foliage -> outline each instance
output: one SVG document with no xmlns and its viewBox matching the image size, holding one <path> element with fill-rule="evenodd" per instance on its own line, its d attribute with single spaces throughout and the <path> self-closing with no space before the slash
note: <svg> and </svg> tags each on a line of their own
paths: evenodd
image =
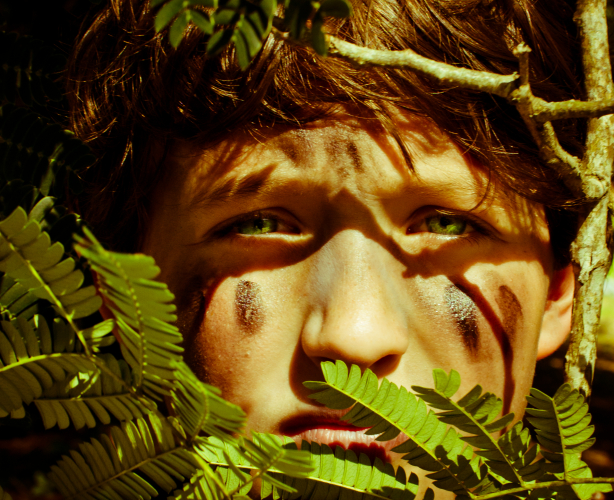
<svg viewBox="0 0 614 500">
<path fill-rule="evenodd" d="M 51 466 L 50 478 L 65 498 L 147 499 L 165 492 L 173 499 L 244 499 L 258 477 L 261 497 L 320 499 L 387 498 L 414 499 L 418 489 L 418 477 L 367 455 L 315 443 L 300 445 L 279 436 L 253 433 L 251 439 L 244 435 L 245 413 L 222 398 L 219 390 L 200 381 L 182 360 L 181 335 L 176 327 L 172 293 L 155 279 L 160 271 L 150 257 L 106 251 L 90 231 L 61 205 L 67 187 L 79 191 L 79 171 L 96 160 L 83 143 L 36 111 L 61 98 L 53 78 L 62 61 L 33 39 L 1 34 L 0 91 L 0 301 L 0 418 L 23 419 L 28 411 L 39 411 L 46 428 L 98 428 L 100 436 L 89 440 Z M 461 382 L 458 373 L 434 370 L 434 388 L 412 387 L 413 392 L 339 361 L 323 363 L 324 381 L 306 382 L 314 400 L 336 409 L 349 409 L 343 419 L 383 441 L 406 435 L 407 439 L 393 449 L 411 466 L 426 470 L 435 487 L 452 492 L 462 499 L 527 498 L 587 499 L 596 491 L 610 491 L 612 479 L 594 477 L 579 455 L 593 443 L 587 404 L 578 392 L 565 385 L 552 398 L 533 389 L 529 398 L 528 420 L 535 428 L 538 444 L 532 444 L 528 430 L 510 414 L 500 416 L 502 400 L 478 387 L 453 401 Z M 208 37 L 207 52 L 212 56 L 231 45 L 241 68 L 247 68 L 275 25 L 294 41 L 302 41 L 309 32 L 311 46 L 322 56 L 328 49 L 322 29 L 326 16 L 346 17 L 352 14 L 348 0 L 257 0 L 154 0 L 157 31 L 167 29 L 171 44 L 176 48 L 192 23 Z M 103 320 L 99 312 L 104 301 L 109 319 Z M 11 498 L 0 487 L 0 500 Z"/>
<path fill-rule="evenodd" d="M 590 498 L 596 491 L 611 491 L 611 485 L 613 479 L 592 480 L 590 469 L 580 460 L 580 454 L 594 443 L 587 404 L 582 395 L 565 383 L 552 398 L 533 388 L 527 399 L 536 408 L 527 410 L 530 422 L 535 426 L 540 445 L 532 445 L 529 432 L 520 421 L 510 426 L 515 417 L 510 413 L 497 419 L 503 405 L 502 400 L 491 393 L 483 393 L 479 384 L 456 402 L 451 399 L 460 387 L 460 376 L 454 369 L 448 374 L 439 369 L 433 370 L 435 389 L 413 386 L 416 395 L 384 379 L 378 388 L 377 377 L 368 369 L 362 374 L 355 364 L 349 370 L 342 361 L 322 363 L 325 382 L 305 382 L 306 387 L 318 391 L 309 396 L 333 409 L 352 408 L 343 418 L 354 425 L 371 427 L 366 434 L 378 435 L 377 441 L 391 440 L 401 432 L 409 438 L 393 449 L 412 465 L 431 472 L 427 476 L 434 480 L 434 485 L 462 497 L 481 498 L 509 495 L 520 497 Z M 436 413 L 425 406 L 442 411 Z M 454 428 L 463 432 L 462 437 Z"/>
<path fill-rule="evenodd" d="M 207 54 L 214 57 L 230 44 L 234 47 L 236 57 L 240 67 L 245 70 L 262 47 L 274 24 L 281 26 L 295 40 L 304 39 L 309 23 L 310 41 L 315 51 L 321 55 L 327 55 L 328 48 L 322 28 L 326 16 L 339 17 L 348 17 L 353 13 L 349 0 L 325 0 L 321 2 L 313 0 L 259 0 L 255 2 L 246 0 L 152 0 L 151 4 L 152 8 L 160 7 L 155 18 L 155 29 L 160 31 L 170 26 L 168 30 L 169 41 L 173 47 L 177 47 L 186 33 L 186 29 L 191 22 L 208 38 L 207 45 Z M 284 7 L 284 19 L 274 17 L 279 5 Z"/>
</svg>

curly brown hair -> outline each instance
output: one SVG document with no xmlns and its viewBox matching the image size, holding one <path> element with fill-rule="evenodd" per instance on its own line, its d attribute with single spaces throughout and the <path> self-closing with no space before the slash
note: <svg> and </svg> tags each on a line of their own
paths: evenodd
<svg viewBox="0 0 614 500">
<path fill-rule="evenodd" d="M 321 58 L 308 49 L 279 42 L 269 36 L 261 52 L 244 73 L 240 70 L 230 46 L 218 57 L 206 56 L 204 35 L 191 25 L 177 50 L 169 46 L 164 32 L 156 33 L 148 0 L 113 0 L 85 26 L 73 52 L 68 69 L 67 88 L 72 129 L 93 148 L 100 161 L 83 175 L 89 187 L 74 205 L 106 243 L 116 250 L 136 251 L 147 223 L 149 196 L 164 167 L 164 160 L 175 140 L 187 140 L 204 149 L 238 130 L 260 129 L 282 124 L 296 127 L 330 115 L 342 104 L 378 120 L 400 142 L 389 110 L 391 105 L 432 119 L 453 141 L 488 169 L 492 177 L 512 191 L 545 205 L 554 248 L 559 264 L 567 262 L 569 244 L 575 233 L 574 206 L 580 202 L 569 193 L 558 174 L 540 161 L 538 151 L 515 108 L 496 96 L 435 83 L 408 70 L 384 68 L 357 68 L 340 59 Z M 362 46 L 392 50 L 411 49 L 436 61 L 503 74 L 512 74 L 519 65 L 511 50 L 522 40 L 531 47 L 531 84 L 535 94 L 552 101 L 581 97 L 574 61 L 579 61 L 570 5 L 560 0 L 353 0 L 354 16 L 328 22 L 326 29 L 340 38 Z M 583 127 L 571 120 L 556 123 L 561 143 L 572 153 L 578 154 Z"/>
</svg>

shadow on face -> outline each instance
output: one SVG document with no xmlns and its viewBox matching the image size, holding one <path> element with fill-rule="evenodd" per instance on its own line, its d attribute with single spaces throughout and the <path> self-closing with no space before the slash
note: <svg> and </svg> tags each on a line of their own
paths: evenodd
<svg viewBox="0 0 614 500">
<path fill-rule="evenodd" d="M 522 411 L 524 394 L 531 382 L 542 321 L 547 304 L 553 262 L 542 208 L 501 192 L 485 172 L 425 120 L 408 118 L 402 124 L 403 137 L 411 154 L 411 169 L 403 159 L 397 144 L 379 129 L 363 121 L 348 118 L 322 122 L 301 130 L 278 130 L 255 139 L 242 136 L 203 153 L 179 149 L 155 197 L 144 251 L 153 255 L 162 269 L 162 276 L 177 298 L 180 328 L 185 336 L 186 358 L 201 378 L 221 387 L 226 397 L 246 408 L 253 429 L 277 433 L 288 416 L 314 407 L 302 382 L 321 379 L 320 361 L 340 359 L 407 387 L 413 384 L 430 386 L 432 368 L 458 369 L 464 381 L 461 392 L 478 383 L 505 398 L 505 410 Z"/>
</svg>

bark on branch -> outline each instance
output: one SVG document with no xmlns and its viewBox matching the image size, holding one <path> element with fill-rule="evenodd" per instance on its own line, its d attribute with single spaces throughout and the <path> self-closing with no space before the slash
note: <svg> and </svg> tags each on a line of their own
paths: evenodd
<svg viewBox="0 0 614 500">
<path fill-rule="evenodd" d="M 584 176 L 603 189 L 603 198 L 590 206 L 577 237 L 572 246 L 572 257 L 576 278 L 571 339 L 566 358 L 566 381 L 586 395 L 590 394 L 596 359 L 596 344 L 605 279 L 612 260 L 610 243 L 611 223 L 608 209 L 611 184 L 614 145 L 611 115 L 589 119 L 585 154 L 581 166 Z M 611 101 L 614 97 L 614 92 L 609 55 L 606 16 L 606 0 L 578 0 L 575 18 L 581 39 L 585 88 L 589 101 Z"/>
</svg>

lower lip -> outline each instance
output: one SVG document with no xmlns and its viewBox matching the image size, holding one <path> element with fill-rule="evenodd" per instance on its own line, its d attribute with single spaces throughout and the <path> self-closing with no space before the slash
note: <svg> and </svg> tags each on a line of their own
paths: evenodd
<svg viewBox="0 0 614 500">
<path fill-rule="evenodd" d="M 401 434 L 393 440 L 381 442 L 375 440 L 376 436 L 364 434 L 365 428 L 348 427 L 340 426 L 327 426 L 323 425 L 304 429 L 296 433 L 284 433 L 295 441 L 299 448 L 303 441 L 325 444 L 333 449 L 337 446 L 340 446 L 346 450 L 351 450 L 359 456 L 362 452 L 370 458 L 372 462 L 377 458 L 383 461 L 391 461 L 399 455 L 390 451 L 393 448 L 397 446 L 406 440 L 407 436 Z"/>
</svg>

